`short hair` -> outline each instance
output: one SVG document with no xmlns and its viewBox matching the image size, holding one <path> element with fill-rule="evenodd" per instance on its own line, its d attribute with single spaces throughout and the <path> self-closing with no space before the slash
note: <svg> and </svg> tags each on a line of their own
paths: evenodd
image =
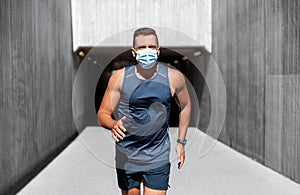
<svg viewBox="0 0 300 195">
<path fill-rule="evenodd" d="M 158 38 L 155 30 L 151 28 L 145 27 L 141 28 L 140 28 L 136 30 L 135 31 L 133 37 L 133 49 L 135 46 L 135 38 L 140 35 L 146 36 L 147 35 L 153 35 L 155 36 L 157 41 L 157 45 L 159 46 Z"/>
</svg>

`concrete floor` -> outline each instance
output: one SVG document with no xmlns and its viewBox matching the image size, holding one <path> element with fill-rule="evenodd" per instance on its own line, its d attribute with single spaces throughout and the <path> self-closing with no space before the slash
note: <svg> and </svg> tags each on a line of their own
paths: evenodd
<svg viewBox="0 0 300 195">
<path fill-rule="evenodd" d="M 208 139 L 205 145 L 201 145 L 202 141 L 207 138 L 204 133 L 194 128 L 189 129 L 187 137 L 189 141 L 186 147 L 186 163 L 181 171 L 176 168 L 177 161 L 175 157 L 175 143 L 177 131 L 171 127 L 170 132 L 172 143 L 172 155 L 171 153 L 172 166 L 170 184 L 171 188 L 168 190 L 168 194 L 173 195 L 270 195 L 293 195 L 300 194 L 300 185 L 281 175 L 244 156 L 221 143 Z M 39 174 L 17 194 L 24 195 L 47 194 L 52 195 L 67 194 L 87 194 L 91 195 L 95 194 L 104 195 L 112 194 L 113 195 L 120 194 L 116 181 L 116 176 L 114 166 L 114 144 L 109 132 L 98 127 L 88 127 L 83 131 L 79 137 L 75 140 L 55 159 Z M 207 150 L 210 146 L 214 146 L 211 150 Z M 205 155 L 201 155 L 200 151 L 204 151 Z"/>
</svg>

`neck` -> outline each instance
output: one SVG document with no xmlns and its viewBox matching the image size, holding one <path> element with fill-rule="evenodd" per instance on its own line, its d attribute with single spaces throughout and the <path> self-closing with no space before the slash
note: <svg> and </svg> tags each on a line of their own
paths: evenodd
<svg viewBox="0 0 300 195">
<path fill-rule="evenodd" d="M 157 62 L 152 68 L 148 69 L 144 69 L 139 65 L 136 66 L 136 69 L 138 76 L 141 76 L 143 80 L 144 79 L 150 79 L 154 77 L 156 75 L 157 71 L 157 66 L 158 68 Z"/>
</svg>

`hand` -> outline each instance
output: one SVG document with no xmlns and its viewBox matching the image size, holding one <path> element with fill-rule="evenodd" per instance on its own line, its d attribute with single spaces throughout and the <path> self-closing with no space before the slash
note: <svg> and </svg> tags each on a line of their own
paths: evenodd
<svg viewBox="0 0 300 195">
<path fill-rule="evenodd" d="M 126 117 L 124 116 L 119 120 L 118 120 L 116 124 L 113 127 L 111 131 L 112 131 L 112 136 L 114 140 L 118 142 L 120 141 L 119 139 L 123 140 L 125 137 L 124 131 L 125 133 L 126 131 L 126 130 L 124 126 L 123 125 L 123 124 L 126 119 Z"/>
<path fill-rule="evenodd" d="M 184 163 L 185 159 L 185 149 L 183 144 L 178 143 L 176 147 L 176 151 L 178 160 L 179 161 L 178 165 L 178 169 L 181 169 Z"/>
</svg>

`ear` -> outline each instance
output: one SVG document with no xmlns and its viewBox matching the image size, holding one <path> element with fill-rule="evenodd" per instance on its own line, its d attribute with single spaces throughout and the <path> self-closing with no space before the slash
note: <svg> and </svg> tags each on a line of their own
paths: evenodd
<svg viewBox="0 0 300 195">
<path fill-rule="evenodd" d="M 134 58 L 136 57 L 136 53 L 134 49 L 135 48 L 131 48 L 131 51 Z"/>
<path fill-rule="evenodd" d="M 157 52 L 158 57 L 160 54 L 160 47 L 158 47 Z"/>
</svg>

